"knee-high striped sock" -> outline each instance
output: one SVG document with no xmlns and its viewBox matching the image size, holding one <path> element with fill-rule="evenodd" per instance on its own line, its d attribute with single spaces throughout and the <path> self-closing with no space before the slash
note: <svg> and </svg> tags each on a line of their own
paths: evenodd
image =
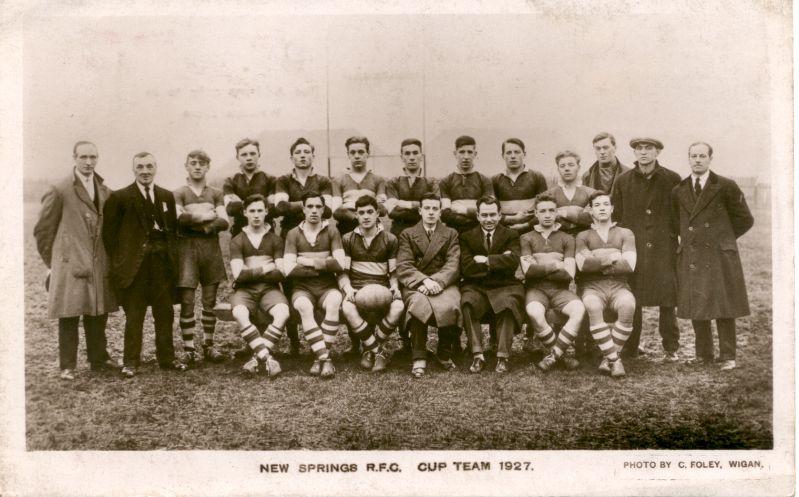
<svg viewBox="0 0 799 497">
<path fill-rule="evenodd" d="M 186 315 L 188 316 L 181 315 L 179 319 L 179 325 L 183 342 L 183 348 L 186 353 L 191 353 L 195 352 L 194 335 L 196 323 L 194 315 Z"/>
<path fill-rule="evenodd" d="M 593 338 L 597 345 L 608 360 L 615 361 L 618 357 L 612 337 L 610 328 L 605 322 L 600 324 L 591 326 L 590 331 Z"/>
<path fill-rule="evenodd" d="M 558 335 L 556 342 L 552 348 L 552 352 L 555 357 L 558 358 L 562 356 L 568 348 L 575 340 L 579 332 L 568 329 L 564 326 Z"/>
<path fill-rule="evenodd" d="M 362 320 L 360 324 L 356 325 L 351 328 L 352 333 L 357 339 L 361 341 L 364 351 L 373 351 L 378 345 L 374 335 L 374 328 L 368 324 L 365 320 Z"/>
<path fill-rule="evenodd" d="M 201 321 L 204 334 L 204 345 L 208 347 L 212 346 L 214 343 L 214 336 L 217 318 L 213 311 L 203 308 L 201 314 Z"/>
<path fill-rule="evenodd" d="M 617 352 L 620 352 L 632 332 L 632 326 L 626 326 L 619 321 L 616 321 L 613 326 L 611 331 L 614 344 L 615 344 Z"/>
<path fill-rule="evenodd" d="M 556 342 L 556 337 L 551 327 L 547 325 L 547 327 L 540 330 L 536 330 L 536 335 L 539 339 L 547 348 L 551 348 Z"/>
<path fill-rule="evenodd" d="M 397 323 L 392 323 L 386 319 L 388 317 L 384 317 L 378 324 L 377 328 L 375 330 L 375 337 L 378 343 L 378 344 L 382 343 L 393 333 L 397 326 Z"/>
<path fill-rule="evenodd" d="M 264 361 L 268 358 L 269 354 L 266 341 L 260 334 L 254 325 L 251 324 L 241 331 L 241 335 L 244 340 L 254 352 L 259 360 Z"/>
<path fill-rule="evenodd" d="M 264 339 L 266 343 L 267 348 L 271 354 L 283 333 L 285 330 L 275 327 L 274 325 L 270 324 L 267 328 L 264 333 Z"/>
<path fill-rule="evenodd" d="M 306 340 L 309 344 L 311 349 L 317 357 L 318 360 L 327 360 L 329 357 L 328 351 L 326 346 L 323 331 L 318 327 L 314 327 L 303 331 L 304 332 Z"/>
<path fill-rule="evenodd" d="M 338 332 L 339 326 L 339 322 L 326 319 L 322 321 L 321 329 L 324 335 L 324 340 L 328 348 L 332 348 L 335 343 Z"/>
</svg>

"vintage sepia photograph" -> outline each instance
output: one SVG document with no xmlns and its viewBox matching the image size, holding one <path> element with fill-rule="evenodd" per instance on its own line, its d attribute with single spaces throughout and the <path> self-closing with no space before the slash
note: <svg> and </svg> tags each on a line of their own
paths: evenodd
<svg viewBox="0 0 799 497">
<path fill-rule="evenodd" d="M 156 8 L 56 3 L 14 8 L 1 44 L 18 71 L 3 79 L 3 128 L 16 130 L 2 151 L 18 168 L 7 189 L 18 237 L 7 240 L 9 281 L 2 303 L 21 323 L 5 330 L 3 403 L 9 405 L 0 493 L 11 495 L 151 495 L 256 495 L 261 494 L 456 495 L 643 495 L 788 495 L 794 485 L 793 183 L 791 2 L 739 1 L 728 3 L 537 2 L 439 7 L 343 3 L 319 8 L 231 3 L 229 9 L 185 1 Z M 61 487 L 41 469 L 45 461 L 70 484 Z M 66 468 L 69 464 L 96 474 L 87 481 Z"/>
</svg>

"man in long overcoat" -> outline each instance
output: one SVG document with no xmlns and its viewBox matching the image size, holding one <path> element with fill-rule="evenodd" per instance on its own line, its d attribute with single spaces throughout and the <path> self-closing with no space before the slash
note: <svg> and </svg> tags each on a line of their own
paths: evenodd
<svg viewBox="0 0 799 497">
<path fill-rule="evenodd" d="M 113 365 L 107 352 L 105 330 L 108 312 L 116 310 L 117 306 L 108 279 L 107 259 L 101 236 L 103 207 L 111 191 L 103 184 L 103 179 L 94 172 L 98 159 L 97 147 L 92 142 L 80 141 L 73 146 L 74 168 L 72 174 L 50 188 L 44 195 L 38 221 L 34 229 L 38 252 L 49 270 L 48 303 L 49 317 L 59 319 L 59 347 L 61 379 L 73 380 L 77 360 L 79 319 L 82 315 L 88 358 L 92 370 L 99 370 Z"/>
<path fill-rule="evenodd" d="M 749 315 L 748 299 L 736 240 L 751 228 L 754 221 L 741 190 L 733 180 L 718 175 L 709 170 L 713 151 L 708 143 L 698 142 L 689 146 L 689 161 L 693 172 L 672 191 L 672 206 L 680 237 L 677 259 L 678 291 L 678 318 L 691 319 L 696 336 L 695 349 L 698 362 L 713 363 L 714 357 L 710 320 L 715 319 L 719 338 L 721 370 L 730 370 L 736 367 L 736 339 L 735 318 Z"/>
<path fill-rule="evenodd" d="M 679 333 L 675 316 L 676 294 L 676 272 L 675 264 L 677 243 L 676 234 L 673 229 L 670 192 L 680 181 L 679 174 L 660 165 L 657 158 L 664 145 L 656 138 L 635 138 L 629 142 L 637 158 L 633 169 L 622 174 L 617 179 L 612 191 L 613 217 L 621 226 L 632 230 L 635 236 L 637 255 L 635 271 L 630 281 L 636 300 L 636 310 L 633 322 L 633 332 L 626 344 L 624 356 L 637 357 L 642 325 L 642 307 L 659 306 L 659 330 L 667 362 L 678 361 Z"/>
<path fill-rule="evenodd" d="M 460 251 L 457 232 L 440 222 L 441 210 L 441 199 L 435 192 L 427 192 L 421 199 L 420 212 L 423 219 L 414 226 L 406 229 L 400 234 L 396 273 L 399 281 L 406 309 L 406 317 L 411 338 L 413 359 L 412 374 L 418 378 L 424 374 L 426 367 L 426 346 L 428 325 L 437 327 L 439 335 L 438 358 L 445 363 L 451 362 L 453 350 L 461 345 L 453 343 L 461 336 L 458 324 L 461 315 L 460 306 L 461 295 L 458 286 L 460 276 L 459 267 Z"/>
</svg>

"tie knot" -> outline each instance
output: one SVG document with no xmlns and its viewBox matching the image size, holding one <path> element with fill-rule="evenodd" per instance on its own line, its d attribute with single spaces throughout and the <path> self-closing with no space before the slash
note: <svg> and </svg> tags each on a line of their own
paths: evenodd
<svg viewBox="0 0 799 497">
<path fill-rule="evenodd" d="M 150 189 L 149 185 L 144 185 L 145 192 L 148 192 L 149 194 Z"/>
</svg>

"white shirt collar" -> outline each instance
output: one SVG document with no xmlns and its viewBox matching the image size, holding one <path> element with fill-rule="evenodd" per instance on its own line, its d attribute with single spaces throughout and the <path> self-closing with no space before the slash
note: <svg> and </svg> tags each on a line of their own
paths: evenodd
<svg viewBox="0 0 799 497">
<path fill-rule="evenodd" d="M 487 231 L 481 227 L 481 229 L 483 232 L 485 238 L 485 235 L 490 234 L 493 239 L 494 234 L 496 229 L 493 230 L 489 232 L 490 231 Z"/>
<path fill-rule="evenodd" d="M 697 178 L 699 178 L 700 184 L 703 189 L 707 181 L 709 174 L 709 168 L 706 172 L 701 175 L 698 176 L 692 173 L 691 176 L 691 186 L 694 187 Z"/>
<path fill-rule="evenodd" d="M 135 182 L 143 197 L 147 198 L 147 193 L 146 195 L 145 189 L 143 185 L 137 181 Z M 150 194 L 153 200 L 154 201 L 155 201 L 154 194 L 154 185 L 151 183 L 152 184 L 148 185 L 150 190 Z"/>
</svg>

